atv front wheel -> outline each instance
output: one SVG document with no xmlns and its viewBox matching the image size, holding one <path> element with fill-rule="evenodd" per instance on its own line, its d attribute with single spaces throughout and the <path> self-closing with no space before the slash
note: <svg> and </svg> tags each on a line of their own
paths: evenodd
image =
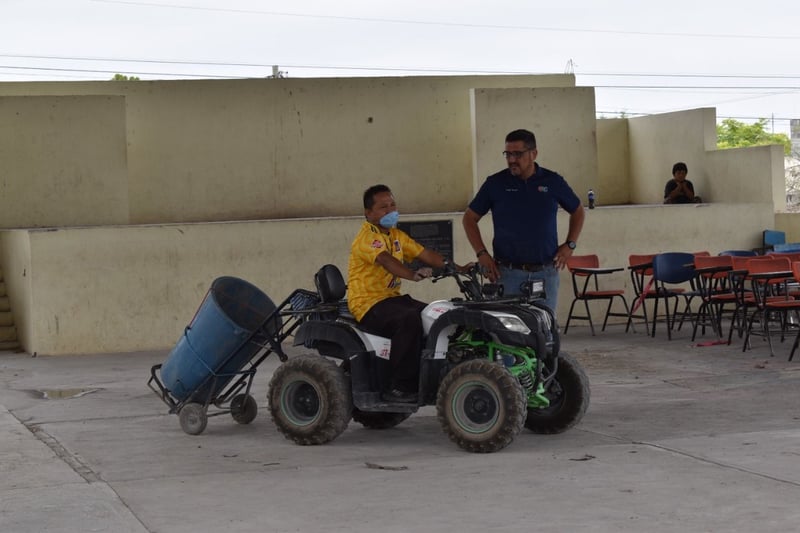
<svg viewBox="0 0 800 533">
<path fill-rule="evenodd" d="M 366 428 L 371 429 L 389 429 L 394 427 L 410 417 L 412 413 L 377 412 L 372 412 L 362 411 L 357 408 L 353 408 L 353 420 L 361 424 Z"/>
<path fill-rule="evenodd" d="M 277 368 L 274 373 L 269 385 L 269 408 L 273 421 L 286 438 L 302 445 L 324 444 L 333 440 L 343 432 L 351 418 L 352 402 L 349 383 L 343 371 L 329 360 L 317 355 L 303 355 L 291 359 Z"/>
<path fill-rule="evenodd" d="M 589 380 L 578 361 L 568 354 L 562 351 L 558 357 L 558 368 L 555 376 L 544 393 L 550 401 L 550 406 L 543 408 L 529 408 L 525 423 L 525 427 L 538 434 L 555 434 L 565 431 L 577 423 L 583 416 L 589 404 L 590 396 Z"/>
<path fill-rule="evenodd" d="M 437 413 L 440 424 L 451 440 L 464 449 L 471 452 L 486 453 L 500 450 L 512 442 L 522 429 L 526 414 L 526 399 L 524 391 L 518 380 L 499 364 L 483 359 L 476 359 L 459 364 L 446 375 L 440 384 L 437 397 Z"/>
</svg>

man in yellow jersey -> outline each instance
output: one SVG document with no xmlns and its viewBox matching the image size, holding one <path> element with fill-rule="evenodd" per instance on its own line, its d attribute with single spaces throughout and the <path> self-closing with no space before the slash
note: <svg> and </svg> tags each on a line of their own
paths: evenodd
<svg viewBox="0 0 800 533">
<path fill-rule="evenodd" d="M 389 359 L 392 372 L 390 390 L 382 392 L 384 401 L 399 402 L 417 402 L 417 396 L 423 331 L 421 312 L 427 304 L 400 293 L 401 279 L 419 281 L 431 276 L 433 270 L 427 266 L 414 271 L 405 265 L 416 259 L 433 267 L 444 268 L 448 261 L 438 252 L 423 247 L 404 232 L 396 228 L 398 213 L 394 197 L 387 185 L 374 185 L 362 194 L 366 220 L 351 245 L 348 278 L 348 303 L 350 312 L 369 332 L 391 339 Z"/>
</svg>

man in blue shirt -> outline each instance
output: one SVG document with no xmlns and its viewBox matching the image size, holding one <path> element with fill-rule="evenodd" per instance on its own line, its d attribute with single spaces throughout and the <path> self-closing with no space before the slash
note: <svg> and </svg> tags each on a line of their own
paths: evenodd
<svg viewBox="0 0 800 533">
<path fill-rule="evenodd" d="M 536 161 L 537 154 L 535 134 L 526 130 L 514 130 L 506 136 L 504 153 L 509 168 L 488 177 L 466 210 L 462 220 L 466 235 L 490 281 L 503 283 L 505 295 L 519 294 L 521 282 L 533 279 L 545 279 L 546 304 L 556 313 L 559 279 L 558 271 L 566 266 L 566 260 L 572 255 L 583 226 L 585 214 L 580 200 L 561 175 L 537 165 Z M 478 224 L 479 220 L 491 209 L 494 232 L 491 253 L 484 244 Z M 560 205 L 570 216 L 566 242 L 559 245 L 557 231 L 557 211 Z"/>
</svg>

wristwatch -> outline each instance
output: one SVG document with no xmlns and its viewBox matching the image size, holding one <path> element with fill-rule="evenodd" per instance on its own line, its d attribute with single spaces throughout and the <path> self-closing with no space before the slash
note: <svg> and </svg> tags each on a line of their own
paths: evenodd
<svg viewBox="0 0 800 533">
<path fill-rule="evenodd" d="M 568 240 L 566 243 L 569 249 L 570 248 L 572 250 L 576 249 L 577 244 L 576 243 L 575 241 Z"/>
</svg>

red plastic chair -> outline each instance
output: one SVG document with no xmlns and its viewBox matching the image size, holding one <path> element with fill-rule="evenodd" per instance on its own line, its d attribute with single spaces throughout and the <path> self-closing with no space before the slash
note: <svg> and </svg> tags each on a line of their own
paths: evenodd
<svg viewBox="0 0 800 533">
<path fill-rule="evenodd" d="M 630 307 L 629 317 L 626 326 L 626 333 L 630 328 L 634 328 L 633 319 L 642 319 L 645 326 L 645 330 L 649 332 L 649 322 L 646 304 L 646 300 L 656 298 L 657 294 L 652 287 L 653 283 L 652 276 L 652 261 L 656 254 L 631 254 L 629 257 L 629 269 L 631 280 L 631 284 L 634 290 L 635 295 L 635 299 Z M 641 307 L 641 314 L 634 314 Z"/>
<path fill-rule="evenodd" d="M 721 326 L 722 316 L 725 306 L 736 305 L 736 296 L 729 282 L 729 274 L 733 269 L 733 261 L 731 256 L 715 256 L 709 257 L 695 256 L 695 268 L 698 274 L 697 285 L 702 301 L 701 305 L 695 317 L 692 339 L 694 342 L 698 327 L 702 327 L 704 333 L 706 325 L 710 325 L 719 338 L 722 338 Z"/>
<path fill-rule="evenodd" d="M 625 298 L 623 289 L 608 289 L 600 290 L 598 278 L 600 276 L 622 271 L 624 268 L 600 268 L 598 255 L 574 255 L 567 259 L 567 267 L 571 273 L 573 286 L 574 298 L 571 304 L 564 332 L 567 333 L 571 320 L 588 320 L 593 337 L 595 333 L 590 310 L 589 301 L 604 300 L 608 301 L 601 332 L 605 330 L 609 316 L 616 316 L 629 317 L 630 313 L 629 307 Z M 620 299 L 625 309 L 625 313 L 611 311 L 612 305 L 616 298 Z M 575 304 L 580 301 L 584 303 L 586 315 L 584 316 L 574 314 Z"/>
<path fill-rule="evenodd" d="M 748 277 L 751 283 L 753 297 L 755 301 L 755 309 L 748 319 L 744 342 L 743 351 L 750 347 L 750 337 L 754 334 L 762 335 L 768 342 L 771 356 L 774 355 L 769 323 L 777 316 L 780 322 L 781 330 L 781 342 L 785 339 L 787 311 L 800 310 L 800 301 L 790 298 L 786 290 L 786 282 L 793 278 L 791 274 L 792 266 L 788 258 L 768 256 L 765 260 L 751 259 L 748 263 Z M 757 321 L 761 327 L 761 333 L 754 333 L 753 327 Z"/>
<path fill-rule="evenodd" d="M 800 327 L 797 328 L 798 331 L 796 336 L 789 356 L 788 361 L 792 361 L 795 352 L 800 344 Z M 800 261 L 792 262 L 792 267 L 793 277 L 795 282 L 800 283 Z"/>
</svg>

